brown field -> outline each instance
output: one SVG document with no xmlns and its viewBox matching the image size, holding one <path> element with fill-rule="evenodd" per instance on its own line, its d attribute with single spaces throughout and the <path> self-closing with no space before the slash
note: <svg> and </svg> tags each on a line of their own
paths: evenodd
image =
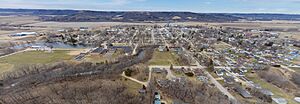
<svg viewBox="0 0 300 104">
<path fill-rule="evenodd" d="M 283 38 L 287 36 L 288 37 L 292 39 L 300 40 L 300 32 L 280 32 L 280 37 Z"/>
<path fill-rule="evenodd" d="M 35 23 L 39 22 L 40 21 L 35 20 L 39 18 L 35 16 L 0 16 L 0 24 L 4 24 L 17 25 L 21 25 Z"/>
<path fill-rule="evenodd" d="M 288 36 L 290 38 L 300 40 L 300 21 L 243 21 L 245 22 L 239 21 L 240 22 L 224 23 L 216 23 L 198 22 L 183 22 L 175 23 L 173 24 L 189 26 L 204 25 L 210 27 L 226 27 L 242 29 L 255 29 L 260 30 L 267 29 L 271 29 L 276 30 L 273 32 L 277 32 L 281 34 L 279 35 L 282 37 Z"/>
<path fill-rule="evenodd" d="M 69 28 L 74 28 L 85 27 L 101 29 L 111 27 L 109 26 L 124 25 L 164 25 L 161 23 L 136 23 L 120 22 L 38 22 L 40 23 L 29 24 L 26 26 L 30 26 L 45 27 L 54 29 Z"/>
<path fill-rule="evenodd" d="M 260 21 L 248 22 L 250 21 L 243 22 L 239 21 L 241 22 L 224 23 L 217 23 L 199 22 L 184 22 L 176 23 L 174 24 L 183 25 L 200 25 L 215 26 L 230 27 L 234 28 L 249 29 L 271 29 L 269 28 L 277 29 L 281 29 L 285 30 L 292 29 L 298 29 L 298 32 L 300 32 L 299 27 L 300 29 L 300 21 Z"/>
</svg>

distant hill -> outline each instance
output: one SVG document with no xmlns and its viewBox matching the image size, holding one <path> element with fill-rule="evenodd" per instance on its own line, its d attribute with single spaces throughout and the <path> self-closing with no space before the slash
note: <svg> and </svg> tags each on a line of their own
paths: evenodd
<svg viewBox="0 0 300 104">
<path fill-rule="evenodd" d="M 292 14 L 228 14 L 230 15 L 238 17 L 247 19 L 248 20 L 260 20 L 264 21 L 279 20 L 290 20 L 299 21 L 300 19 L 300 15 Z"/>
<path fill-rule="evenodd" d="M 43 16 L 42 15 L 41 20 L 48 21 L 55 21 L 72 22 L 76 21 L 83 22 L 87 21 L 92 22 L 104 22 L 108 21 L 121 22 L 144 22 L 159 21 L 163 22 L 170 21 L 202 21 L 213 22 L 213 21 L 217 22 L 232 21 L 236 21 L 242 18 L 231 16 L 232 15 L 220 14 L 204 14 L 200 13 L 184 12 L 109 12 L 89 11 L 82 11 L 80 12 L 75 14 L 64 16 L 57 16 L 53 17 L 47 16 Z"/>
<path fill-rule="evenodd" d="M 49 21 L 72 22 L 155 22 L 165 22 L 180 21 L 182 22 L 187 21 L 210 22 L 228 22 L 237 21 L 241 19 L 250 20 L 263 20 L 267 21 L 272 20 L 300 20 L 300 15 L 280 14 L 249 14 L 227 13 L 204 13 L 182 12 L 119 12 L 99 11 L 77 10 L 58 10 L 36 9 L 0 9 L 0 15 L 32 15 L 39 16 L 41 21 Z"/>
</svg>

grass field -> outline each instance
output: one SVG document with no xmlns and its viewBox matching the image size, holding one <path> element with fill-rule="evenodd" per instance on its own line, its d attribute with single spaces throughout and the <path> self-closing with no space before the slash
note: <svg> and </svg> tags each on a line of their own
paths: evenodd
<svg viewBox="0 0 300 104">
<path fill-rule="evenodd" d="M 54 52 L 50 53 L 39 51 L 29 51 L 21 53 L 20 53 L 6 57 L 0 59 L 0 73 L 6 71 L 8 71 L 14 68 L 22 65 L 35 64 L 44 64 L 56 62 L 67 60 L 69 60 L 73 58 L 73 56 L 68 54 L 71 51 L 60 50 L 56 50 L 58 51 L 52 51 Z"/>
<path fill-rule="evenodd" d="M 0 73 L 3 73 L 9 71 L 13 68 L 13 65 L 6 63 L 0 63 Z"/>
<path fill-rule="evenodd" d="M 84 60 L 84 61 L 89 62 L 98 63 L 105 62 L 107 59 L 107 61 L 111 61 L 121 56 L 123 53 L 122 51 L 116 51 L 116 52 L 111 55 L 112 56 L 100 55 L 87 55 Z"/>
<path fill-rule="evenodd" d="M 130 93 L 135 94 L 137 95 L 138 93 L 139 95 L 138 90 L 142 88 L 143 85 L 140 84 L 125 78 L 123 78 L 119 81 L 123 83 L 127 86 L 127 89 Z"/>
<path fill-rule="evenodd" d="M 300 68 L 290 68 L 296 71 L 298 73 L 300 73 Z"/>
<path fill-rule="evenodd" d="M 256 75 L 258 74 L 253 74 L 249 75 L 251 74 L 247 75 L 247 77 L 255 83 L 260 84 L 262 88 L 265 88 L 269 90 L 274 93 L 274 97 L 282 97 L 286 99 L 287 99 L 289 104 L 299 104 L 292 99 L 295 98 L 291 95 L 285 92 L 279 88 L 259 78 L 260 77 Z"/>
<path fill-rule="evenodd" d="M 153 54 L 153 56 L 151 60 L 149 62 L 150 65 L 172 65 L 170 64 L 176 65 L 180 65 L 178 61 L 177 60 L 178 56 L 174 53 L 170 52 L 163 52 L 155 51 Z"/>
</svg>

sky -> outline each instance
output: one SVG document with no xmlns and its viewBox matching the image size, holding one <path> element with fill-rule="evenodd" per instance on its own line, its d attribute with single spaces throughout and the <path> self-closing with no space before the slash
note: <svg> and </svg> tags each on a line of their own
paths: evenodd
<svg viewBox="0 0 300 104">
<path fill-rule="evenodd" d="M 296 14 L 300 14 L 300 0 L 0 0 L 0 8 L 11 8 L 34 9 L 67 9 L 86 10 L 109 11 L 184 11 L 200 13 L 281 13 Z"/>
</svg>

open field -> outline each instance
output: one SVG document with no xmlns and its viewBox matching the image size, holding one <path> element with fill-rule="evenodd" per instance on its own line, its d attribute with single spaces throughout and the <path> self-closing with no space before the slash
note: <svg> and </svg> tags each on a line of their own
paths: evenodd
<svg viewBox="0 0 300 104">
<path fill-rule="evenodd" d="M 299 104 L 293 100 L 294 98 L 294 96 L 289 94 L 289 93 L 284 92 L 284 91 L 277 87 L 261 79 L 260 78 L 257 74 L 248 74 L 247 77 L 252 81 L 255 83 L 259 84 L 259 86 L 260 84 L 262 88 L 265 88 L 269 90 L 274 93 L 274 96 L 277 97 L 282 97 L 286 99 L 287 99 L 289 104 Z"/>
<path fill-rule="evenodd" d="M 87 55 L 84 60 L 84 61 L 89 62 L 99 63 L 104 62 L 107 60 L 110 60 L 102 55 Z"/>
<path fill-rule="evenodd" d="M 57 62 L 67 60 L 69 60 L 73 58 L 73 56 L 68 54 L 71 51 L 58 50 L 57 51 L 53 51 L 53 53 L 49 53 L 40 51 L 29 51 L 21 53 L 16 54 L 11 56 L 5 57 L 0 59 L 0 72 L 8 71 L 19 67 L 23 65 L 34 64 L 44 64 Z"/>
<path fill-rule="evenodd" d="M 6 63 L 0 63 L 0 74 L 11 70 L 13 67 L 13 65 Z"/>
<path fill-rule="evenodd" d="M 83 61 L 97 63 L 101 63 L 107 61 L 112 61 L 119 57 L 123 54 L 122 51 L 118 50 L 116 52 L 111 55 L 87 55 Z"/>
<path fill-rule="evenodd" d="M 287 37 L 293 39 L 300 40 L 300 32 L 278 32 L 280 33 L 280 37 L 283 38 Z"/>
<path fill-rule="evenodd" d="M 120 22 L 38 22 L 40 23 L 28 24 L 27 26 L 45 27 L 50 28 L 77 28 L 82 27 L 97 28 L 97 29 L 102 28 L 106 28 L 111 26 L 120 25 L 156 25 L 158 24 L 148 23 L 136 23 Z M 167 23 L 158 23 L 159 26 L 159 24 L 162 25 Z"/>
<path fill-rule="evenodd" d="M 153 56 L 151 60 L 149 62 L 150 65 L 172 65 L 170 64 L 176 65 L 180 65 L 180 64 L 177 60 L 178 56 L 174 53 L 170 52 L 163 52 L 155 51 L 153 54 Z"/>
<path fill-rule="evenodd" d="M 138 93 L 139 95 L 138 90 L 142 88 L 143 85 L 140 84 L 128 79 L 122 77 L 120 80 L 120 82 L 125 84 L 127 87 L 127 89 L 130 93 L 138 95 Z"/>
<path fill-rule="evenodd" d="M 36 16 L 0 16 L 0 24 L 4 24 L 17 25 L 21 25 L 34 23 L 41 22 L 36 20 L 39 18 Z"/>
<path fill-rule="evenodd" d="M 186 22 L 172 23 L 175 24 L 189 26 L 204 25 L 214 27 L 227 27 L 243 29 L 256 29 L 260 30 L 265 29 L 272 29 L 279 32 L 281 36 L 281 37 L 288 36 L 291 38 L 298 39 L 299 41 L 300 37 L 300 22 L 298 21 L 243 21 L 237 21 L 239 22 L 225 23 L 217 23 L 199 22 Z"/>
<path fill-rule="evenodd" d="M 298 57 L 291 61 L 293 61 L 293 63 L 298 64 L 300 65 L 300 56 Z"/>
</svg>

